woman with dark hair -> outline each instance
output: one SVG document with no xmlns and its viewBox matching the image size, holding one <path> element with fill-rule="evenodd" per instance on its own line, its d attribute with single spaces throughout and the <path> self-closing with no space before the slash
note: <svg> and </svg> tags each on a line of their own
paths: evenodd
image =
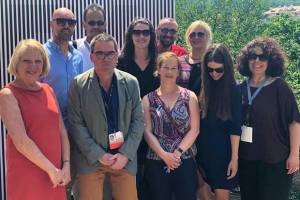
<svg viewBox="0 0 300 200">
<path fill-rule="evenodd" d="M 296 101 L 292 91 L 286 82 L 280 78 L 284 72 L 285 58 L 284 54 L 275 40 L 271 38 L 257 38 L 248 43 L 241 51 L 238 57 L 238 62 L 239 72 L 248 78 L 241 84 L 242 94 L 242 119 L 243 123 L 241 140 L 239 152 L 240 185 L 241 189 L 241 196 L 243 200 L 251 200 L 255 199 L 266 200 L 288 200 L 289 193 L 292 182 L 292 174 L 296 172 L 299 168 L 300 125 L 300 116 Z"/>
<path fill-rule="evenodd" d="M 233 73 L 233 62 L 228 50 L 223 44 L 214 44 L 208 48 L 208 49 L 204 56 L 202 70 L 202 86 L 199 99 L 200 104 L 201 122 L 200 133 L 197 142 L 198 153 L 197 156 L 197 160 L 202 167 L 207 177 L 207 181 L 214 191 L 217 200 L 230 199 L 230 190 L 237 186 L 238 155 L 238 151 L 241 129 L 241 119 L 240 93 L 235 81 Z"/>
<path fill-rule="evenodd" d="M 153 76 L 157 56 L 155 31 L 153 26 L 149 20 L 144 18 L 135 19 L 129 26 L 125 36 L 125 44 L 122 51 L 118 61 L 118 67 L 119 69 L 129 73 L 136 77 L 139 83 L 140 89 L 140 93 L 141 97 L 156 89 L 159 85 L 159 79 Z M 136 178 L 137 178 L 137 185 L 139 200 L 147 199 L 147 188 L 144 184 L 143 177 L 144 165 L 146 157 L 147 145 L 143 138 L 137 152 L 138 160 L 138 170 Z"/>
</svg>

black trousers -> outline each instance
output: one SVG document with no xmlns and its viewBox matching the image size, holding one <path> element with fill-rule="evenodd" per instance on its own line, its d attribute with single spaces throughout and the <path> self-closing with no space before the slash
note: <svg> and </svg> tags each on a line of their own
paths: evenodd
<svg viewBox="0 0 300 200">
<path fill-rule="evenodd" d="M 148 160 L 146 165 L 145 174 L 147 185 L 149 189 L 149 195 L 151 200 L 172 200 L 174 196 L 176 200 L 196 200 L 197 182 L 196 165 L 194 159 L 187 159 L 183 160 L 182 159 L 182 163 L 178 168 L 174 170 L 167 174 L 164 168 L 167 165 L 162 161 Z"/>
<path fill-rule="evenodd" d="M 271 164 L 260 161 L 249 161 L 241 159 L 239 161 L 240 189 L 241 189 L 241 199 L 244 200 L 288 200 L 292 182 L 293 175 L 288 175 L 286 168 L 286 162 L 282 161 L 277 163 Z"/>
</svg>

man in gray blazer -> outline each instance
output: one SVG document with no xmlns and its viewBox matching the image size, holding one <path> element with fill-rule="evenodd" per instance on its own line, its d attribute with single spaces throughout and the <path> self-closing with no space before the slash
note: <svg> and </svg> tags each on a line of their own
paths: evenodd
<svg viewBox="0 0 300 200">
<path fill-rule="evenodd" d="M 78 174 L 79 194 L 79 199 L 88 200 L 103 199 L 103 181 L 106 173 L 111 181 L 113 197 L 116 200 L 136 200 L 137 196 L 135 180 L 135 174 L 137 169 L 136 156 L 137 149 L 143 134 L 144 124 L 138 83 L 135 77 L 127 73 L 121 71 L 115 68 L 117 63 L 117 44 L 114 38 L 106 33 L 101 33 L 94 38 L 91 43 L 91 59 L 94 64 L 93 68 L 76 77 L 72 83 L 69 94 L 68 108 L 70 127 L 70 135 L 77 146 L 72 154 Z"/>
</svg>

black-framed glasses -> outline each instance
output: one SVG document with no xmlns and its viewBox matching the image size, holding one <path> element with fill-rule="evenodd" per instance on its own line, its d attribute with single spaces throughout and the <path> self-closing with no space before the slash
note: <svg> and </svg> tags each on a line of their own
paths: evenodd
<svg viewBox="0 0 300 200">
<path fill-rule="evenodd" d="M 106 58 L 111 59 L 115 57 L 116 56 L 116 52 L 114 51 L 105 51 L 107 52 L 103 51 L 98 51 L 94 52 L 94 53 L 98 59 L 104 59 Z"/>
<path fill-rule="evenodd" d="M 189 38 L 193 39 L 194 38 L 197 36 L 199 38 L 201 38 L 205 36 L 206 35 L 205 32 L 192 32 L 189 34 Z"/>
<path fill-rule="evenodd" d="M 103 26 L 105 23 L 105 21 L 99 20 L 97 21 L 91 20 L 87 22 L 88 25 L 93 26 L 98 25 L 99 26 Z"/>
<path fill-rule="evenodd" d="M 214 71 L 217 73 L 224 73 L 224 67 L 216 68 L 207 67 L 208 72 L 211 73 Z"/>
<path fill-rule="evenodd" d="M 150 34 L 150 30 L 132 30 L 132 35 L 138 36 L 142 35 L 145 36 L 149 36 Z"/>
<path fill-rule="evenodd" d="M 159 29 L 162 33 L 166 34 L 171 33 L 169 34 L 173 35 L 177 33 L 177 30 L 175 29 L 163 28 L 159 28 Z"/>
<path fill-rule="evenodd" d="M 248 59 L 251 60 L 256 60 L 257 58 L 261 61 L 266 61 L 270 58 L 268 56 L 264 54 L 259 54 L 251 53 L 248 55 Z"/>
<path fill-rule="evenodd" d="M 63 18 L 57 18 L 52 20 L 56 21 L 57 24 L 61 26 L 65 26 L 67 24 L 70 26 L 75 26 L 77 24 L 77 20 L 73 19 Z"/>
</svg>

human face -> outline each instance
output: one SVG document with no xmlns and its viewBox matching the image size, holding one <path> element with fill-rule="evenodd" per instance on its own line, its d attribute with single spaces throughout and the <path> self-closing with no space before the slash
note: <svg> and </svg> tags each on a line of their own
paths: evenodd
<svg viewBox="0 0 300 200">
<path fill-rule="evenodd" d="M 31 84 L 36 82 L 42 73 L 43 69 L 43 59 L 41 54 L 39 50 L 31 48 L 27 48 L 29 49 L 24 50 L 23 55 L 21 56 L 16 68 L 16 78 L 20 80 L 22 80 L 23 83 L 27 84 Z"/>
<path fill-rule="evenodd" d="M 59 41 L 66 42 L 70 41 L 74 33 L 76 23 L 73 23 L 76 21 L 74 16 L 72 12 L 70 10 L 66 9 L 59 9 L 55 11 L 53 15 L 53 19 L 50 23 L 50 25 L 52 29 L 53 38 L 54 42 Z"/>
<path fill-rule="evenodd" d="M 135 49 L 143 49 L 148 48 L 150 41 L 150 30 L 149 25 L 143 24 L 144 23 L 139 23 L 135 25 L 132 31 L 132 38 L 134 45 Z"/>
<path fill-rule="evenodd" d="M 165 47 L 169 47 L 174 43 L 178 36 L 178 28 L 176 23 L 168 21 L 165 21 L 160 24 L 157 30 L 157 37 L 161 45 Z"/>
<path fill-rule="evenodd" d="M 224 72 L 224 64 L 215 62 L 213 61 L 211 61 L 207 63 L 207 69 L 209 73 L 209 74 L 213 80 L 217 81 L 218 80 L 223 76 Z"/>
<path fill-rule="evenodd" d="M 93 53 L 91 53 L 91 59 L 94 64 L 96 72 L 97 71 L 106 72 L 104 71 L 112 72 L 116 66 L 117 64 L 117 52 L 112 41 L 97 41 L 95 44 Z"/>
<path fill-rule="evenodd" d="M 264 58 L 267 58 L 263 52 L 263 51 L 260 47 L 256 47 L 252 49 L 250 49 L 249 54 L 250 54 L 249 57 L 250 57 L 248 61 L 249 66 L 249 70 L 250 70 L 253 76 L 265 76 L 265 72 L 266 72 L 268 65 L 268 61 Z"/>
<path fill-rule="evenodd" d="M 106 25 L 105 18 L 102 12 L 90 10 L 86 13 L 86 18 L 84 23 L 83 21 L 83 27 L 84 27 L 87 39 L 89 42 L 93 39 L 92 38 L 101 33 L 105 32 L 106 28 Z"/>
<path fill-rule="evenodd" d="M 166 59 L 158 69 L 158 75 L 159 73 L 161 83 L 168 81 L 174 82 L 175 85 L 176 83 L 177 78 L 179 75 L 178 60 L 174 57 L 172 57 L 167 60 Z"/>
<path fill-rule="evenodd" d="M 193 29 L 192 29 L 189 35 L 189 41 L 192 48 L 197 48 L 206 49 L 207 45 L 207 37 L 205 29 L 201 27 L 197 27 Z"/>
</svg>

